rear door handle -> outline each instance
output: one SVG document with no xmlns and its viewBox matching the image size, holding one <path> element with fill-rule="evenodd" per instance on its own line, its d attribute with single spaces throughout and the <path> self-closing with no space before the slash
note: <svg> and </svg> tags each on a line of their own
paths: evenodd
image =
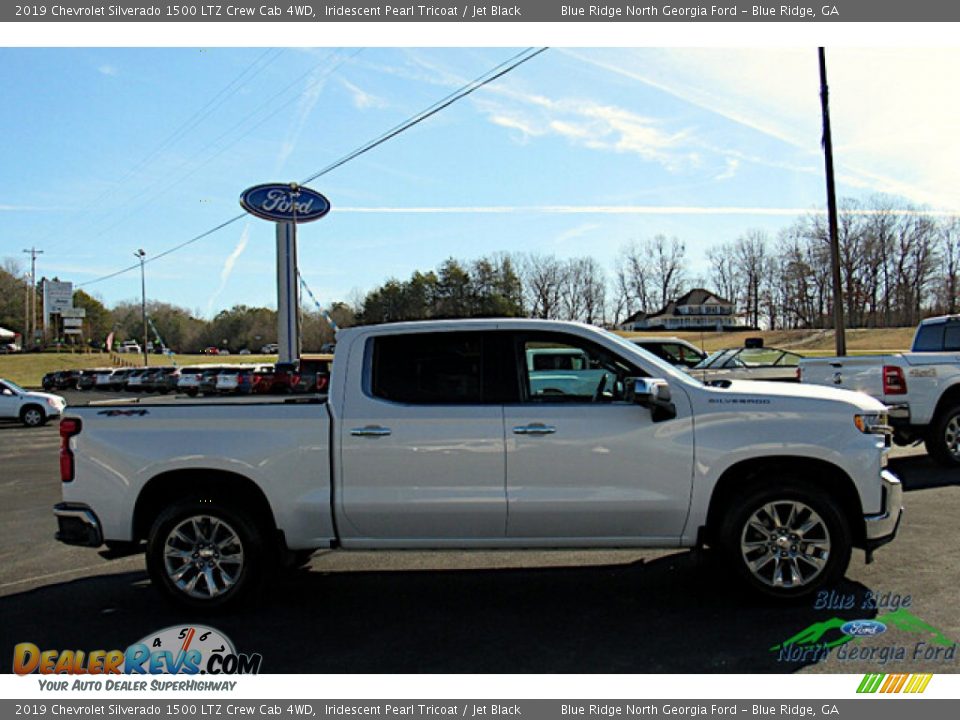
<svg viewBox="0 0 960 720">
<path fill-rule="evenodd" d="M 373 425 L 359 428 L 353 428 L 350 432 L 352 436 L 365 437 L 374 437 L 389 436 L 391 432 L 390 428 L 379 426 L 371 426 Z"/>
<path fill-rule="evenodd" d="M 556 427 L 551 425 L 546 425 L 538 423 L 535 423 L 523 426 L 516 426 L 512 429 L 514 434 L 527 435 L 544 435 L 556 433 Z"/>
</svg>

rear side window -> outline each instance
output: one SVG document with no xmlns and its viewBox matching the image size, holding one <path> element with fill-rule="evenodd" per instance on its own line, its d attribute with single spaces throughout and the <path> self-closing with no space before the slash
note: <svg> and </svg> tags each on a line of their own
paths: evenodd
<svg viewBox="0 0 960 720">
<path fill-rule="evenodd" d="M 484 372 L 483 351 L 483 333 L 475 332 L 405 334 L 376 337 L 374 342 L 371 390 L 374 396 L 391 401 L 412 404 L 480 404 L 484 402 L 483 383 Z"/>
<path fill-rule="evenodd" d="M 915 352 L 936 352 L 944 350 L 944 324 L 937 324 L 921 325 L 918 329 L 912 350 Z"/>
<path fill-rule="evenodd" d="M 944 342 L 943 349 L 946 351 L 953 351 L 960 350 L 960 324 L 952 323 L 946 326 L 944 330 Z"/>
</svg>

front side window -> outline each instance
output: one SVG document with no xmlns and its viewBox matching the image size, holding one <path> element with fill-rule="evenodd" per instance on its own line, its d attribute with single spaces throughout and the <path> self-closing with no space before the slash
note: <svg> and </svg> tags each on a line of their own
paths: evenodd
<svg viewBox="0 0 960 720">
<path fill-rule="evenodd" d="M 630 376 L 640 376 L 644 373 L 605 349 L 588 342 L 566 336 L 535 335 L 524 338 L 519 343 L 520 360 L 522 368 L 522 395 L 526 401 L 540 403 L 571 402 L 585 403 L 618 401 L 623 399 L 624 379 Z"/>
</svg>

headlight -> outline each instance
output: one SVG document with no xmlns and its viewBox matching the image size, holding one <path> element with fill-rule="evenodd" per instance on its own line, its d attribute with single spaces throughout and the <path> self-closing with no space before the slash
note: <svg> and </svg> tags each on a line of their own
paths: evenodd
<svg viewBox="0 0 960 720">
<path fill-rule="evenodd" d="M 860 432 L 867 434 L 880 434 L 885 435 L 892 434 L 893 430 L 888 421 L 888 415 L 884 412 L 878 413 L 854 414 L 854 424 Z"/>
</svg>

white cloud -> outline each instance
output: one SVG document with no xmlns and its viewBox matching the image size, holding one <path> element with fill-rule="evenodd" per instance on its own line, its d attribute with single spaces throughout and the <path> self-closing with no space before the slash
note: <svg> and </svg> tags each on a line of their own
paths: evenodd
<svg viewBox="0 0 960 720">
<path fill-rule="evenodd" d="M 839 179 L 853 187 L 901 195 L 914 202 L 950 209 L 960 208 L 960 139 L 954 121 L 960 112 L 960 95 L 947 91 L 947 80 L 960 72 L 960 50 L 953 48 L 883 48 L 875 49 L 827 49 L 827 63 L 834 155 Z M 641 82 L 709 112 L 781 142 L 810 159 L 811 172 L 822 172 L 821 127 L 818 64 L 815 48 L 773 49 L 678 49 L 562 51 L 569 55 L 626 79 Z M 740 154 L 750 155 L 741 142 Z"/>
<path fill-rule="evenodd" d="M 714 178 L 714 180 L 720 181 L 732 179 L 736 174 L 741 162 L 739 158 L 733 157 L 725 157 L 726 166 L 723 171 L 717 174 Z"/>
<path fill-rule="evenodd" d="M 529 94 L 505 87 L 494 87 L 486 96 L 475 99 L 475 103 L 491 123 L 519 132 L 521 140 L 552 135 L 563 138 L 574 144 L 600 151 L 635 154 L 651 162 L 657 162 L 669 170 L 675 171 L 700 164 L 700 159 L 692 146 L 693 133 L 690 129 L 668 129 L 662 121 L 636 113 L 624 107 L 581 98 L 553 99 L 540 94 Z"/>
<path fill-rule="evenodd" d="M 379 97 L 362 89 L 345 79 L 340 79 L 343 86 L 350 92 L 354 106 L 358 109 L 362 110 L 372 108 L 383 108 L 387 106 L 386 101 Z"/>
<path fill-rule="evenodd" d="M 119 69 L 115 66 L 108 64 L 104 64 L 98 67 L 98 72 L 103 75 L 110 76 L 117 76 L 119 73 Z"/>
</svg>

